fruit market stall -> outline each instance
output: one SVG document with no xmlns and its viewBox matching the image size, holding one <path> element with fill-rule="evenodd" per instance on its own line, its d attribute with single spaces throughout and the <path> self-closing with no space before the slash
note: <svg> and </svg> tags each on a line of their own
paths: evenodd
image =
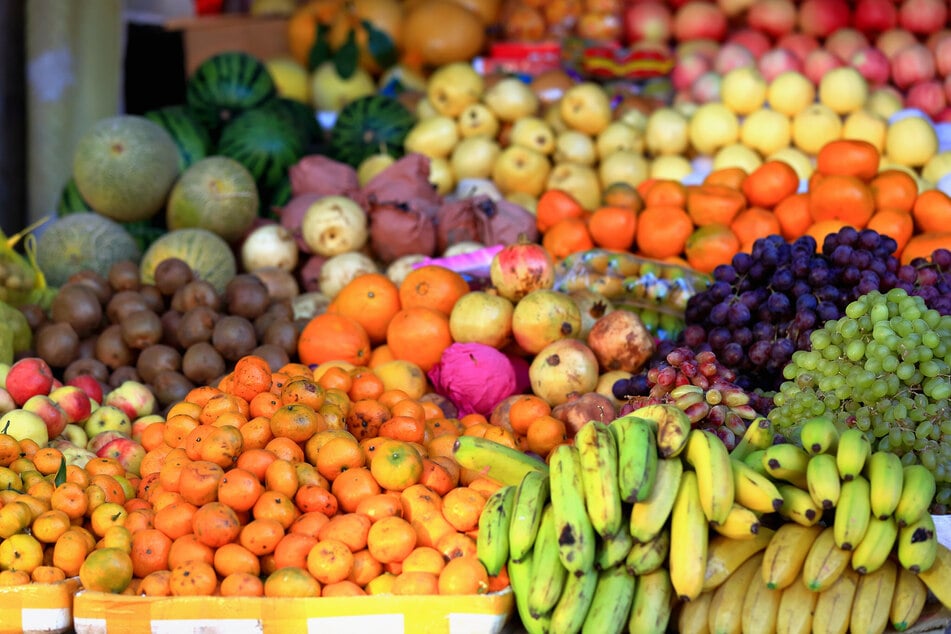
<svg viewBox="0 0 951 634">
<path fill-rule="evenodd" d="M 936 0 L 869 1 L 791 0 L 578 3 L 313 0 L 283 12 L 289 54 L 266 58 L 240 49 L 211 52 L 189 69 L 182 103 L 101 118 L 77 140 L 54 214 L 11 238 L 0 258 L 0 623 L 11 631 L 363 631 L 383 627 L 406 632 L 942 632 L 951 625 L 951 170 L 947 6 Z"/>
</svg>

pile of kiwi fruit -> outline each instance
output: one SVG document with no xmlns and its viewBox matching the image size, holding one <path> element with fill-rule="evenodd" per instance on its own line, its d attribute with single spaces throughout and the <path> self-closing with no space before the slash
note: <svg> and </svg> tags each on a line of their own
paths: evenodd
<svg viewBox="0 0 951 634">
<path fill-rule="evenodd" d="M 154 284 L 142 284 L 138 265 L 132 261 L 115 262 L 106 276 L 88 269 L 74 273 L 58 290 L 47 311 L 34 304 L 20 306 L 34 334 L 33 348 L 20 356 L 36 356 L 45 360 L 63 382 L 83 373 L 94 376 L 108 390 L 127 380 L 134 380 L 149 386 L 164 409 L 183 399 L 193 387 L 216 384 L 245 355 L 254 354 L 265 358 L 274 370 L 296 358 L 297 340 L 307 320 L 295 319 L 290 298 L 276 297 L 262 279 L 252 273 L 240 273 L 230 280 L 222 292 L 196 276 L 187 263 L 174 257 L 163 261 L 156 267 Z"/>
</svg>

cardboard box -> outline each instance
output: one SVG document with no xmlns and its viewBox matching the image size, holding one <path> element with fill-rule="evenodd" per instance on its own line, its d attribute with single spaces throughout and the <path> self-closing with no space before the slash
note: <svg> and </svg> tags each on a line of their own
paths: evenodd
<svg viewBox="0 0 951 634">
<path fill-rule="evenodd" d="M 295 598 L 143 597 L 80 591 L 74 599 L 74 624 L 76 634 L 120 634 L 200 631 L 206 634 L 288 634 L 328 632 L 340 634 L 498 634 L 503 630 L 513 611 L 514 600 L 510 589 L 497 593 L 473 596 L 379 596 L 299 599 Z"/>
<path fill-rule="evenodd" d="M 288 19 L 280 17 L 255 17 L 231 14 L 211 16 L 176 18 L 165 20 L 164 24 L 165 30 L 182 33 L 186 76 L 190 76 L 195 69 L 206 59 L 218 53 L 237 50 L 246 52 L 263 60 L 275 57 L 290 55 L 287 36 Z"/>
<path fill-rule="evenodd" d="M 73 604 L 74 596 L 80 586 L 79 578 L 71 578 L 62 582 L 53 584 L 31 584 L 0 588 L 0 634 L 57 634 L 71 631 L 73 627 Z"/>
</svg>

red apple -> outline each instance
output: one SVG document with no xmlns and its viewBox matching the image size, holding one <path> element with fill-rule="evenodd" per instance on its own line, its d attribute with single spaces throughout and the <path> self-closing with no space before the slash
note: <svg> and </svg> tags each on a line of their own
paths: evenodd
<svg viewBox="0 0 951 634">
<path fill-rule="evenodd" d="M 803 66 L 803 72 L 812 82 L 818 86 L 823 76 L 830 70 L 843 66 L 845 63 L 832 53 L 823 49 L 818 49 L 808 54 Z"/>
<path fill-rule="evenodd" d="M 797 14 L 796 5 L 790 0 L 756 0 L 749 9 L 746 20 L 749 26 L 774 38 L 779 38 L 794 31 L 797 20 Z"/>
<path fill-rule="evenodd" d="M 781 48 L 774 48 L 760 56 L 758 64 L 758 68 L 763 77 L 769 82 L 782 73 L 788 71 L 793 71 L 802 72 L 803 64 L 801 60 L 793 53 L 787 49 Z"/>
<path fill-rule="evenodd" d="M 17 405 L 8 391 L 4 388 L 0 387 L 0 415 L 4 414 L 12 410 L 17 408 Z"/>
<path fill-rule="evenodd" d="M 897 27 L 881 33 L 875 40 L 874 44 L 878 48 L 890 59 L 900 50 L 910 45 L 919 43 L 916 36 L 909 31 L 899 27 Z"/>
<path fill-rule="evenodd" d="M 76 376 L 67 381 L 67 385 L 78 387 L 84 391 L 88 397 L 98 403 L 102 403 L 103 395 L 103 388 L 99 381 L 90 375 L 86 374 Z"/>
<path fill-rule="evenodd" d="M 742 45 L 734 43 L 727 43 L 722 46 L 714 61 L 714 70 L 722 75 L 726 75 L 731 70 L 738 68 L 756 66 L 756 61 L 752 53 Z"/>
<path fill-rule="evenodd" d="M 793 32 L 778 39 L 773 48 L 782 48 L 790 51 L 798 57 L 800 62 L 804 62 L 809 53 L 821 47 L 821 45 L 818 39 L 814 36 L 799 32 Z"/>
<path fill-rule="evenodd" d="M 772 43 L 769 37 L 760 31 L 749 28 L 742 28 L 731 33 L 727 39 L 727 43 L 735 43 L 743 46 L 752 53 L 756 59 L 767 53 L 772 48 Z"/>
<path fill-rule="evenodd" d="M 142 460 L 146 456 L 146 451 L 142 445 L 131 438 L 115 438 L 103 446 L 96 453 L 97 457 L 107 457 L 115 459 L 128 472 L 138 475 Z"/>
<path fill-rule="evenodd" d="M 52 388 L 54 378 L 50 367 L 43 359 L 35 357 L 28 357 L 16 361 L 11 367 L 7 375 L 5 387 L 17 404 L 21 406 L 31 397 L 38 394 L 48 395 Z"/>
<path fill-rule="evenodd" d="M 49 395 L 43 394 L 36 394 L 28 399 L 23 405 L 22 409 L 33 413 L 42 418 L 47 427 L 49 438 L 54 438 L 60 435 L 69 422 L 69 418 L 65 410 L 52 399 Z"/>
<path fill-rule="evenodd" d="M 697 52 L 693 52 L 678 58 L 675 62 L 674 66 L 671 72 L 671 80 L 673 87 L 677 90 L 688 90 L 693 83 L 704 73 L 712 69 L 713 65 L 712 60 L 704 54 Z"/>
<path fill-rule="evenodd" d="M 148 386 L 132 380 L 124 382 L 105 396 L 103 404 L 117 407 L 125 412 L 130 420 L 154 413 L 157 405 L 154 394 Z"/>
<path fill-rule="evenodd" d="M 653 0 L 648 1 L 633 3 L 626 7 L 623 14 L 623 24 L 625 40 L 629 43 L 633 43 L 641 41 L 649 41 L 667 43 L 673 34 L 673 14 L 671 10 L 666 4 Z"/>
<path fill-rule="evenodd" d="M 673 36 L 679 41 L 684 41 L 702 38 L 712 39 L 719 42 L 725 38 L 728 28 L 727 18 L 717 5 L 701 0 L 689 0 L 675 11 L 673 19 Z"/>
<path fill-rule="evenodd" d="M 823 45 L 825 49 L 830 51 L 844 61 L 848 61 L 856 51 L 870 45 L 868 38 L 860 31 L 856 29 L 847 27 L 838 30 L 827 37 Z"/>
<path fill-rule="evenodd" d="M 890 64 L 892 81 L 898 88 L 903 90 L 914 84 L 930 80 L 935 77 L 936 67 L 934 56 L 925 45 L 916 43 L 905 47 L 895 53 Z"/>
<path fill-rule="evenodd" d="M 871 86 L 879 86 L 884 84 L 889 80 L 891 71 L 889 61 L 885 54 L 874 46 L 867 46 L 855 52 L 849 60 L 850 64 L 857 69 Z"/>
<path fill-rule="evenodd" d="M 848 3 L 844 0 L 804 0 L 799 7 L 798 18 L 798 26 L 801 31 L 824 39 L 838 29 L 846 27 L 850 23 L 851 14 Z"/>
<path fill-rule="evenodd" d="M 896 26 L 898 22 L 898 11 L 893 0 L 857 0 L 852 15 L 853 26 L 867 35 L 871 35 L 883 32 Z"/>
<path fill-rule="evenodd" d="M 742 15 L 746 11 L 749 9 L 754 0 L 716 0 L 719 8 L 728 18 L 735 18 Z"/>
<path fill-rule="evenodd" d="M 948 17 L 948 11 L 947 0 L 902 0 L 898 10 L 898 24 L 913 33 L 925 35 L 935 32 L 945 27 Z"/>
<path fill-rule="evenodd" d="M 55 389 L 49 393 L 50 398 L 58 404 L 66 413 L 71 423 L 79 423 L 85 421 L 91 413 L 91 405 L 90 398 L 83 389 L 73 385 L 67 385 Z"/>
<path fill-rule="evenodd" d="M 951 107 L 947 107 L 939 113 L 934 119 L 934 123 L 951 123 Z M 943 182 L 944 178 L 941 179 Z"/>
<path fill-rule="evenodd" d="M 96 433 L 90 437 L 85 448 L 94 453 L 98 453 L 100 449 L 116 439 L 121 438 L 130 438 L 121 432 L 114 430 L 107 430 Z"/>
<path fill-rule="evenodd" d="M 936 64 L 936 72 L 941 77 L 946 77 L 951 76 L 951 32 L 931 40 L 929 48 L 932 50 Z"/>
<path fill-rule="evenodd" d="M 909 108 L 916 108 L 933 118 L 948 106 L 943 83 L 936 79 L 926 80 L 913 85 L 906 91 L 905 106 Z"/>
</svg>

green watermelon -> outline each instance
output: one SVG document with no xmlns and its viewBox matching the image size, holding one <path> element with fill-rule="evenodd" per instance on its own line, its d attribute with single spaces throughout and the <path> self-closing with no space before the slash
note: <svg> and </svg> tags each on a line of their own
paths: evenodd
<svg viewBox="0 0 951 634">
<path fill-rule="evenodd" d="M 208 130 L 188 107 L 183 105 L 172 105 L 146 112 L 144 116 L 162 126 L 172 137 L 178 147 L 179 157 L 179 169 L 183 171 L 197 161 L 211 154 L 213 149 L 213 141 Z"/>
<path fill-rule="evenodd" d="M 275 98 L 277 93 L 275 84 L 264 63 L 252 55 L 239 51 L 218 53 L 203 62 L 186 81 L 186 103 L 209 130 L 215 132 L 242 112 L 258 107 Z"/>
<path fill-rule="evenodd" d="M 124 260 L 139 261 L 141 252 L 136 242 L 121 224 L 94 212 L 78 212 L 55 220 L 40 233 L 36 243 L 36 262 L 50 286 L 57 287 L 65 283 L 70 276 L 80 270 L 89 269 L 106 276 L 113 263 Z"/>
<path fill-rule="evenodd" d="M 75 213 L 86 211 L 93 211 L 90 205 L 85 200 L 80 193 L 77 185 L 75 179 L 71 177 L 64 186 L 61 192 L 56 208 L 57 216 L 61 217 Z"/>
<path fill-rule="evenodd" d="M 279 97 L 263 105 L 262 109 L 273 112 L 278 116 L 285 117 L 288 121 L 290 126 L 294 127 L 305 140 L 305 154 L 315 153 L 322 145 L 324 133 L 312 108 L 296 100 L 283 97 Z"/>
<path fill-rule="evenodd" d="M 260 191 L 268 194 L 280 185 L 289 168 L 300 160 L 305 150 L 303 135 L 291 122 L 288 116 L 280 114 L 271 108 L 261 108 L 246 111 L 225 126 L 222 130 L 217 150 L 218 154 L 232 158 L 246 167 L 254 177 Z"/>
<path fill-rule="evenodd" d="M 416 121 L 414 116 L 404 105 L 394 98 L 378 95 L 371 95 L 354 100 L 345 106 L 339 113 L 334 126 L 330 142 L 331 153 L 336 159 L 355 167 L 371 155 L 385 152 L 396 158 L 402 157 L 404 152 L 403 144 L 405 137 Z"/>
</svg>

